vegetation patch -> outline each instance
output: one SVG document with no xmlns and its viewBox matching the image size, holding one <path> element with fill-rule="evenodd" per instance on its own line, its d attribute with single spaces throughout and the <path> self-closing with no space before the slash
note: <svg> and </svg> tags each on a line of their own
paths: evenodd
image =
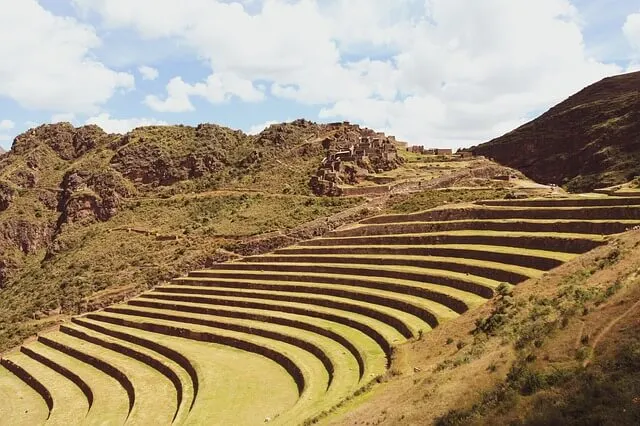
<svg viewBox="0 0 640 426">
<path fill-rule="evenodd" d="M 446 189 L 444 190 L 428 190 L 412 194 L 393 195 L 387 203 L 386 212 L 391 213 L 411 213 L 426 210 L 446 204 L 464 203 L 487 199 L 503 198 L 509 191 L 501 189 L 474 190 L 476 189 Z"/>
</svg>

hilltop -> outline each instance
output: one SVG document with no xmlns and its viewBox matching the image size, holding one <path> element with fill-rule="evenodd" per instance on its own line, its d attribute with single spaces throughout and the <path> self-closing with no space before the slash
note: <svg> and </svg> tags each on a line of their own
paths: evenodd
<svg viewBox="0 0 640 426">
<path fill-rule="evenodd" d="M 535 181 L 563 185 L 572 192 L 589 191 L 595 188 L 612 186 L 629 181 L 640 174 L 640 71 L 604 79 L 589 86 L 565 100 L 534 120 L 498 138 L 472 148 L 473 153 L 493 158 L 500 163 L 520 170 Z"/>
</svg>

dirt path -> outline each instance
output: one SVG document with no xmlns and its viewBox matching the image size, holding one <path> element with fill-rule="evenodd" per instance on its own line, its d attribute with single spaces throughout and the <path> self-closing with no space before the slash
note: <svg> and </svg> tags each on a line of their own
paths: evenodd
<svg viewBox="0 0 640 426">
<path fill-rule="evenodd" d="M 594 356 L 596 350 L 600 342 L 611 330 L 617 323 L 629 314 L 640 305 L 640 300 L 638 300 L 627 310 L 617 317 L 608 323 L 600 332 L 593 341 L 589 357 L 583 362 L 583 367 L 588 366 L 591 362 Z"/>
</svg>

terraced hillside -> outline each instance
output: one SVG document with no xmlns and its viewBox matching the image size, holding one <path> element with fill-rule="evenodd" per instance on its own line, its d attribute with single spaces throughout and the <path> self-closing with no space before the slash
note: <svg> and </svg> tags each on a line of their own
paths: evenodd
<svg viewBox="0 0 640 426">
<path fill-rule="evenodd" d="M 607 236 L 640 225 L 640 198 L 605 197 L 557 199 L 499 200 L 440 208 L 412 214 L 377 216 L 294 246 L 197 271 L 119 305 L 72 319 L 55 331 L 45 333 L 2 359 L 0 370 L 0 416 L 8 424 L 257 424 L 261 423 L 296 424 L 318 419 L 351 396 L 359 395 L 387 371 L 394 346 L 415 338 L 485 302 L 502 286 L 519 284 L 607 242 Z"/>
</svg>

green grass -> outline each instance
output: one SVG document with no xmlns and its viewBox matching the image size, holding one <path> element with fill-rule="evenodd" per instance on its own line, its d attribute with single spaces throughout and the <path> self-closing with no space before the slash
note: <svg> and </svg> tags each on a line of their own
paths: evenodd
<svg viewBox="0 0 640 426">
<path fill-rule="evenodd" d="M 21 425 L 28 426 L 45 423 L 48 416 L 48 409 L 44 401 L 36 391 L 31 388 L 25 383 L 0 365 L 0 413 L 3 423 L 10 425 Z"/>
<path fill-rule="evenodd" d="M 265 309 L 255 309 L 236 307 L 231 308 L 215 307 L 208 305 L 185 303 L 172 304 L 156 301 L 153 306 L 122 305 L 117 307 L 120 311 L 125 310 L 132 311 L 167 312 L 188 312 L 189 307 L 194 312 L 199 311 L 215 317 L 255 319 L 265 324 L 279 324 L 295 326 L 309 333 L 316 332 L 307 326 L 322 329 L 324 333 L 329 333 L 337 335 L 353 344 L 363 360 L 364 368 L 361 380 L 368 381 L 385 371 L 385 350 L 374 340 L 363 332 L 351 326 L 334 321 L 304 315 L 281 312 Z"/>
<path fill-rule="evenodd" d="M 543 272 L 537 269 L 503 263 L 470 259 L 451 257 L 427 256 L 380 254 L 363 255 L 355 254 L 356 255 L 341 256 L 338 258 L 354 265 L 358 265 L 358 260 L 376 261 L 380 265 L 385 265 L 385 260 L 396 261 L 418 262 L 423 261 L 449 263 L 453 263 L 461 265 L 467 265 L 490 269 L 495 269 L 517 273 L 528 277 L 535 278 L 539 277 Z M 298 255 L 288 255 L 268 254 L 255 259 L 269 262 L 272 257 L 283 258 L 278 261 L 286 260 L 289 256 L 294 260 Z M 338 257 L 335 255 L 327 255 L 317 254 L 313 257 L 319 260 L 318 264 L 331 264 L 333 260 Z M 369 266 L 369 262 L 359 267 Z"/>
<path fill-rule="evenodd" d="M 413 194 L 392 196 L 387 204 L 386 213 L 411 213 L 440 206 L 447 203 L 460 203 L 476 201 L 486 199 L 503 198 L 508 191 L 504 190 L 460 190 L 453 189 L 449 190 L 428 190 Z"/>
<path fill-rule="evenodd" d="M 296 385 L 284 369 L 269 359 L 259 355 L 227 346 L 160 334 L 103 321 L 104 317 L 119 318 L 117 315 L 101 314 L 88 321 L 105 326 L 111 329 L 154 341 L 180 353 L 188 359 L 193 365 L 199 380 L 199 393 L 191 411 L 186 414 L 185 424 L 199 424 L 216 421 L 231 421 L 236 415 L 238 424 L 245 424 L 262 420 L 292 407 L 297 399 Z M 251 398 L 259 395 L 268 395 L 268 398 Z"/>
<path fill-rule="evenodd" d="M 94 395 L 94 400 L 93 405 L 85 420 L 87 424 L 98 424 L 103 422 L 110 423 L 118 423 L 123 424 L 128 415 L 128 401 L 127 396 L 124 390 L 116 380 L 94 367 L 68 355 L 53 349 L 38 342 L 34 342 L 25 345 L 30 349 L 43 356 L 55 363 L 73 372 L 86 382 Z"/>
<path fill-rule="evenodd" d="M 21 353 L 15 353 L 5 357 L 21 367 L 33 377 L 36 377 L 50 393 L 54 401 L 54 405 L 47 423 L 59 425 L 68 425 L 76 423 L 79 418 L 84 418 L 88 412 L 89 408 L 89 404 L 86 397 L 79 388 L 72 382 L 48 367 L 36 361 Z"/>
<path fill-rule="evenodd" d="M 220 310 L 227 309 L 234 311 L 246 309 L 246 303 L 250 303 L 251 308 L 267 312 L 271 315 L 279 317 L 291 314 L 315 321 L 319 319 L 327 320 L 366 332 L 373 330 L 385 341 L 379 345 L 388 347 L 405 341 L 405 337 L 393 327 L 375 318 L 355 312 L 311 304 L 283 301 L 275 301 L 257 298 L 253 299 L 249 296 L 240 295 L 240 297 L 226 296 L 220 296 L 216 298 L 206 298 L 206 303 L 173 302 L 166 300 L 145 298 L 145 294 L 129 302 L 130 306 L 143 306 L 177 310 L 181 307 L 191 307 Z"/>
<path fill-rule="evenodd" d="M 413 248 L 426 250 L 434 248 L 445 248 L 474 251 L 483 252 L 492 252 L 506 254 L 515 254 L 540 257 L 553 259 L 564 262 L 568 261 L 576 257 L 576 254 L 563 252 L 501 246 L 476 244 L 448 244 L 426 245 L 406 245 L 399 244 L 397 245 L 378 245 L 374 246 L 364 245 L 333 245 L 327 248 L 338 250 L 361 250 L 373 248 L 394 250 L 413 249 Z M 311 246 L 293 246 L 275 251 L 278 254 L 286 254 L 290 251 L 295 250 L 308 250 L 312 251 L 315 248 Z"/>
<path fill-rule="evenodd" d="M 193 325 L 204 325 L 215 329 L 236 331 L 253 336 L 262 336 L 274 341 L 290 344 L 311 353 L 309 348 L 313 346 L 318 353 L 322 353 L 324 358 L 330 362 L 331 383 L 324 397 L 328 399 L 334 398 L 339 399 L 356 390 L 361 384 L 358 364 L 356 359 L 346 348 L 336 341 L 324 336 L 291 326 L 271 323 L 266 325 L 261 321 L 246 319 L 241 319 L 205 314 L 173 312 L 168 312 L 162 309 L 146 308 L 141 307 L 134 310 L 128 310 L 128 315 L 136 317 L 139 312 L 143 318 L 145 312 L 167 315 L 174 321 L 189 329 Z"/>
<path fill-rule="evenodd" d="M 474 284 L 492 289 L 498 286 L 499 282 L 488 278 L 438 269 L 399 265 L 344 264 L 300 263 L 286 263 L 282 262 L 270 263 L 253 263 L 252 266 L 263 266 L 261 273 L 277 276 L 293 275 L 296 277 L 305 276 L 321 278 L 329 276 L 337 278 L 346 282 L 358 280 L 395 283 L 404 281 L 426 283 L 435 277 L 456 279 L 465 283 Z M 255 275 L 256 270 L 241 270 L 234 268 L 234 263 L 229 263 L 222 267 L 210 270 L 200 271 L 194 271 L 201 276 L 207 276 L 210 272 L 214 278 L 220 273 L 241 274 Z M 401 278 L 396 278 L 392 276 L 385 276 L 385 272 L 394 275 L 412 274 L 417 279 Z M 305 271 L 296 271 L 288 272 L 283 270 L 288 266 L 299 268 L 305 268 Z M 312 272 L 317 268 L 323 268 L 322 272 Z M 445 284 L 434 286 L 438 289 Z M 466 294 L 468 292 L 462 292 L 458 295 Z"/>
<path fill-rule="evenodd" d="M 135 402 L 129 416 L 129 421 L 144 423 L 161 423 L 173 418 L 176 408 L 176 391 L 171 382 L 156 370 L 142 362 L 120 353 L 110 350 L 106 350 L 101 346 L 86 341 L 60 332 L 48 333 L 46 337 L 62 344 L 99 359 L 116 368 L 126 375 L 133 384 L 135 395 Z"/>
<path fill-rule="evenodd" d="M 424 321 L 413 315 L 397 309 L 382 305 L 334 296 L 320 294 L 262 290 L 225 289 L 222 295 L 217 295 L 215 289 L 211 288 L 207 289 L 197 288 L 200 294 L 186 295 L 171 293 L 163 293 L 161 287 L 157 292 L 141 295 L 140 298 L 146 300 L 161 300 L 175 302 L 185 302 L 211 304 L 218 305 L 220 300 L 243 301 L 254 299 L 259 302 L 276 300 L 280 302 L 304 304 L 308 304 L 312 310 L 318 307 L 328 307 L 350 316 L 353 312 L 364 315 L 385 323 L 390 327 L 394 327 L 396 335 L 408 335 L 407 337 L 417 336 L 420 330 L 429 330 L 430 326 Z M 394 319 L 396 323 L 391 323 L 390 319 Z M 365 312 L 364 309 L 372 312 Z"/>
<path fill-rule="evenodd" d="M 390 306 L 394 302 L 405 303 L 435 316 L 438 321 L 445 321 L 458 316 L 453 310 L 439 303 L 429 300 L 394 292 L 356 285 L 324 284 L 320 279 L 318 282 L 292 281 L 283 282 L 278 280 L 247 278 L 242 279 L 224 278 L 209 279 L 203 278 L 183 278 L 176 282 L 177 286 L 162 286 L 158 290 L 174 289 L 179 292 L 189 288 L 204 294 L 208 291 L 216 291 L 218 283 L 227 283 L 233 285 L 237 283 L 253 284 L 254 286 L 273 287 L 279 294 L 287 292 L 294 293 L 305 293 L 305 297 L 309 297 L 306 293 L 322 295 L 324 291 L 343 291 L 349 293 L 344 298 L 349 300 L 366 301 L 368 296 L 374 296 L 384 298 Z M 401 285 L 408 289 L 413 288 L 423 289 L 444 295 L 459 295 L 477 303 L 481 298 L 468 293 L 449 288 L 410 281 L 381 278 L 377 279 L 367 279 L 360 276 L 351 276 L 343 275 L 339 278 L 344 278 L 345 282 L 352 282 L 356 280 L 364 282 Z M 238 288 L 234 287 L 232 291 L 239 294 L 244 293 L 251 294 L 252 291 L 257 291 L 250 288 Z M 419 330 L 425 328 L 426 319 L 415 323 L 415 328 Z M 371 303 L 377 306 L 385 306 L 380 303 Z M 210 288 L 207 285 L 207 281 L 211 281 Z M 316 274 L 317 278 L 325 274 Z M 303 274 L 296 274 L 299 278 Z M 289 286 L 292 290 L 286 290 Z M 197 285 L 202 282 L 202 286 Z M 396 307 L 396 311 L 401 309 Z M 398 316 L 395 312 L 393 316 Z"/>
<path fill-rule="evenodd" d="M 107 324 L 85 317 L 75 317 L 73 323 L 77 329 L 84 333 L 91 333 L 90 335 L 110 344 L 122 345 L 151 359 L 173 372 L 174 376 L 179 382 L 179 389 L 175 382 L 176 396 L 180 390 L 181 401 L 177 401 L 179 404 L 174 423 L 182 423 L 186 418 L 195 400 L 198 383 L 198 378 L 194 370 L 185 368 L 184 363 L 178 363 L 175 359 L 164 356 L 169 349 L 156 339 L 146 341 L 160 347 L 161 349 L 150 347 L 146 343 L 143 347 L 137 342 L 132 344 L 132 340 L 141 339 L 138 335 L 113 324 Z"/>
<path fill-rule="evenodd" d="M 273 396 L 278 397 L 280 388 L 284 387 L 289 389 L 294 384 L 289 375 L 280 368 L 262 370 L 262 364 L 255 364 L 246 359 L 242 362 L 238 354 L 246 351 L 236 350 L 230 347 L 217 345 L 217 347 L 209 347 L 206 355 L 212 359 L 214 366 L 219 350 L 226 363 L 230 361 L 236 366 L 220 372 L 220 365 L 210 375 L 223 377 L 242 369 L 254 376 L 251 381 L 243 383 L 239 381 L 245 374 L 238 377 L 230 376 L 216 383 L 217 392 L 206 393 L 203 389 L 203 395 L 210 396 L 209 403 L 194 409 L 187 422 L 189 424 L 200 424 L 207 419 L 218 421 L 237 419 L 231 423 L 255 423 L 263 420 L 256 417 L 256 412 L 269 401 L 258 402 L 255 398 L 268 400 Z M 296 419 L 310 417 L 323 406 L 323 397 L 327 389 L 328 375 L 321 362 L 312 354 L 292 345 L 257 336 L 193 324 L 178 323 L 173 321 L 159 320 L 154 319 L 151 323 L 144 318 L 112 313 L 105 313 L 101 315 L 124 320 L 129 327 L 145 327 L 145 324 L 152 324 L 159 333 L 164 334 L 163 327 L 167 329 L 177 327 L 199 333 L 203 336 L 212 335 L 234 338 L 253 343 L 259 346 L 272 349 L 289 357 L 300 368 L 305 379 L 305 388 L 295 404 L 288 413 L 292 413 Z M 264 394 L 257 394 L 255 386 L 250 384 L 265 384 Z M 212 399 L 216 395 L 220 395 L 221 392 L 231 393 L 228 398 Z M 243 404 L 244 412 L 232 410 L 240 404 Z M 239 382 L 234 386 L 230 386 L 226 380 L 234 380 Z M 277 422 L 283 422 L 285 417 L 279 416 Z M 258 410 L 250 407 L 257 402 Z M 223 404 L 231 399 L 231 405 Z M 278 406 L 277 399 L 272 406 Z M 277 375 L 268 373 L 277 371 Z M 189 339 L 189 335 L 184 336 Z M 289 391 L 284 392 L 289 395 Z"/>
</svg>

